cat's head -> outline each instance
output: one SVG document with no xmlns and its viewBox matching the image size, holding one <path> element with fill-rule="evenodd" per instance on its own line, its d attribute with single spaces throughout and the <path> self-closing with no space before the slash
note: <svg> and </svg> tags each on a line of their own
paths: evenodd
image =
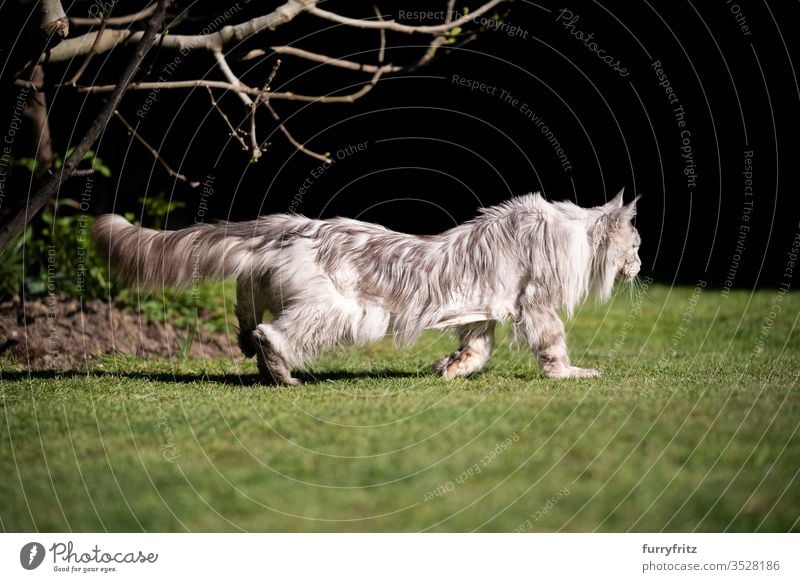
<svg viewBox="0 0 800 582">
<path fill-rule="evenodd" d="M 606 279 L 625 283 L 633 281 L 639 273 L 641 266 L 641 260 L 638 254 L 641 238 L 633 223 L 636 212 L 636 206 L 639 196 L 626 205 L 623 201 L 623 189 L 615 198 L 602 206 L 596 208 L 599 214 L 593 233 L 593 239 L 596 251 L 600 256 Z"/>
</svg>

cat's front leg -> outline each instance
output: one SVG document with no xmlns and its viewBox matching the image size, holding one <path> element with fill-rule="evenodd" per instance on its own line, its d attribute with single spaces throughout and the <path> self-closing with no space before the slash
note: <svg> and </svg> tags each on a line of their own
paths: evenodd
<svg viewBox="0 0 800 582">
<path fill-rule="evenodd" d="M 480 371 L 489 359 L 494 346 L 494 339 L 495 321 L 486 321 L 463 326 L 458 331 L 461 343 L 459 350 L 433 363 L 433 368 L 442 378 L 449 379 L 459 377 L 468 377 Z"/>
<path fill-rule="evenodd" d="M 567 352 L 566 337 L 564 326 L 555 309 L 537 307 L 532 309 L 527 309 L 518 317 L 517 328 L 537 357 L 538 362 L 543 374 L 549 378 L 592 377 L 598 377 L 602 375 L 599 370 L 572 366 Z"/>
</svg>

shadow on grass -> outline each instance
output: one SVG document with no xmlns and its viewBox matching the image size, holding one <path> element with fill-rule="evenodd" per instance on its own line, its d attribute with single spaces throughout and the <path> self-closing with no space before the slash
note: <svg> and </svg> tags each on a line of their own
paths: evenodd
<svg viewBox="0 0 800 582">
<path fill-rule="evenodd" d="M 217 383 L 225 386 L 256 387 L 270 387 L 274 385 L 263 382 L 259 374 L 209 374 L 203 373 L 191 374 L 185 373 L 109 371 L 93 370 L 89 372 L 77 370 L 33 370 L 29 371 L 0 371 L 0 379 L 8 381 L 21 381 L 29 379 L 61 379 L 66 378 L 77 379 L 81 377 L 110 378 L 122 378 L 169 383 L 191 383 L 200 381 Z M 305 385 L 313 385 L 331 381 L 352 381 L 364 379 L 382 380 L 383 379 L 425 377 L 432 374 L 417 373 L 388 369 L 359 371 L 299 372 L 295 374 Z"/>
</svg>

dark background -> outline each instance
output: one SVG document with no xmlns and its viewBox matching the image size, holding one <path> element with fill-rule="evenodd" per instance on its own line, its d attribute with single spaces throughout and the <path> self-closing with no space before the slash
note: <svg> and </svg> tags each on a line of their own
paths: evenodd
<svg viewBox="0 0 800 582">
<path fill-rule="evenodd" d="M 411 72 L 388 75 L 364 98 L 353 104 L 301 104 L 276 100 L 274 104 L 296 137 L 316 151 L 333 153 L 366 141 L 366 150 L 348 155 L 314 178 L 321 163 L 296 151 L 276 132 L 264 157 L 252 164 L 211 106 L 205 89 L 162 91 L 138 130 L 172 166 L 195 180 L 214 179 L 211 196 L 170 177 L 115 119 L 95 149 L 114 174 L 110 179 L 95 178 L 90 213 L 141 211 L 141 196 L 163 196 L 187 203 L 169 216 L 167 228 L 176 228 L 202 218 L 241 219 L 292 209 L 311 217 L 351 216 L 414 233 L 432 233 L 473 217 L 478 206 L 494 204 L 515 195 L 541 190 L 551 200 L 570 199 L 584 206 L 600 204 L 624 185 L 628 197 L 642 193 L 637 224 L 642 234 L 643 272 L 661 281 L 743 287 L 779 285 L 793 238 L 800 232 L 796 147 L 800 93 L 793 61 L 798 55 L 795 25 L 800 21 L 800 5 L 786 1 L 678 1 L 516 2 L 502 4 L 496 12 L 517 34 L 484 29 L 475 40 L 457 46 L 480 25 L 466 25 L 457 43 L 440 50 L 434 63 Z M 231 66 L 252 86 L 261 86 L 276 60 L 268 46 L 292 43 L 304 49 L 364 62 L 377 63 L 378 32 L 344 29 L 308 14 L 272 32 L 262 33 L 230 51 Z M 315 94 L 355 91 L 370 75 L 331 68 L 285 56 L 272 89 Z M 64 87 L 50 94 L 55 149 L 61 153 L 80 135 L 101 106 L 103 96 L 86 96 Z M 695 187 L 690 187 L 683 170 L 681 130 L 651 64 L 659 59 L 684 112 L 696 172 Z M 386 62 L 412 63 L 424 52 L 430 37 L 387 32 Z M 556 19 L 562 7 L 579 16 L 574 29 L 593 34 L 598 45 L 630 71 L 625 78 L 606 65 Z M 200 51 L 183 59 L 170 79 L 223 78 L 209 53 Z M 228 2 L 177 3 L 179 9 L 191 7 L 190 15 L 173 32 L 196 33 L 228 6 Z M 114 82 L 131 51 L 124 49 L 96 58 L 83 81 Z M 565 169 L 540 129 L 520 111 L 523 103 L 540 115 L 568 155 L 569 169 Z M 446 1 L 377 4 L 386 18 L 398 18 L 399 10 L 443 10 Z M 177 53 L 154 50 L 138 79 L 156 79 Z M 374 15 L 372 3 L 332 1 L 322 7 L 358 18 Z M 216 94 L 234 123 L 246 126 L 247 111 L 236 96 Z M 241 3 L 232 24 L 266 11 L 280 2 Z M 120 110 L 132 123 L 148 92 L 128 93 Z M 498 87 L 494 96 L 453 83 L 453 74 Z M 744 196 L 744 156 L 753 151 L 753 197 Z M 78 177 L 63 187 L 61 195 L 79 199 L 85 180 Z M 258 119 L 263 139 L 277 129 L 266 111 Z M 47 68 L 48 82 L 57 83 L 68 67 L 56 63 Z M 243 62 L 237 59 L 255 47 L 268 50 L 264 57 Z M 76 2 L 67 13 L 83 16 L 91 2 Z M 14 190 L 23 204 L 28 183 L 18 179 Z M 19 14 L 4 14 L 4 27 L 16 27 Z M 144 3 L 126 2 L 116 14 L 128 13 Z M 519 99 L 516 106 L 500 99 L 502 89 Z M 310 188 L 296 200 L 298 189 L 310 178 Z M 4 99 L 14 91 L 6 83 Z"/>
</svg>

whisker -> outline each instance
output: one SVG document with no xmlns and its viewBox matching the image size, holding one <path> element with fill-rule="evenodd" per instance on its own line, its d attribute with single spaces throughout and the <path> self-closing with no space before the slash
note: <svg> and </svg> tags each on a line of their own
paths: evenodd
<svg viewBox="0 0 800 582">
<path fill-rule="evenodd" d="M 645 298 L 652 300 L 652 296 L 648 292 L 648 285 L 644 283 L 638 275 L 634 279 L 636 283 L 639 290 L 640 295 L 641 295 Z"/>
</svg>

